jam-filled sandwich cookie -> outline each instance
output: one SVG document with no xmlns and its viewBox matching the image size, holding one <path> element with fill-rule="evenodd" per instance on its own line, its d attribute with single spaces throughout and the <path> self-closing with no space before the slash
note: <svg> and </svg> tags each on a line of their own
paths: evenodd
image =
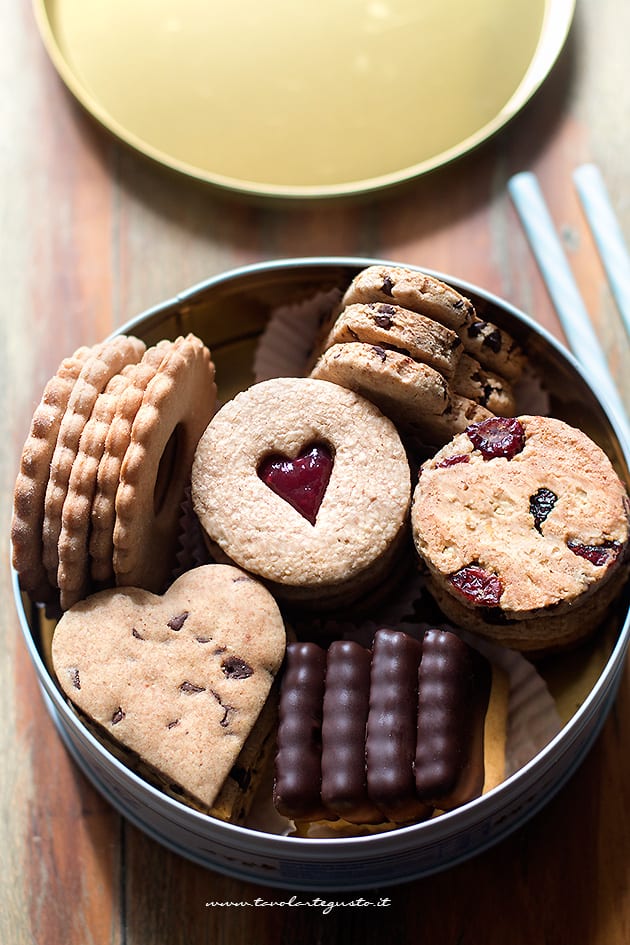
<svg viewBox="0 0 630 945">
<path fill-rule="evenodd" d="M 52 661 L 57 678 L 65 695 L 106 743 L 121 747 L 150 772 L 149 779 L 179 793 L 195 805 L 232 820 L 242 807 L 265 744 L 272 744 L 276 718 L 270 700 L 275 690 L 273 684 L 285 654 L 286 634 L 278 606 L 268 591 L 250 576 L 229 566 L 210 564 L 185 573 L 161 597 L 135 587 L 101 591 L 66 610 L 55 629 L 52 646 Z"/>
<path fill-rule="evenodd" d="M 335 641 L 326 650 L 313 643 L 289 643 L 281 687 L 273 800 L 278 812 L 302 825 L 335 820 L 347 833 L 349 823 L 361 827 L 407 824 L 427 819 L 437 810 L 450 810 L 468 802 L 502 780 L 505 759 L 506 679 L 482 655 L 450 631 L 428 629 L 421 642 L 403 632 L 385 629 L 377 631 L 370 650 L 352 641 Z"/>
<path fill-rule="evenodd" d="M 630 507 L 626 491 L 607 456 L 586 434 L 557 419 L 533 416 L 508 419 L 493 418 L 474 425 L 459 435 L 422 466 L 412 502 L 412 527 L 415 546 L 428 571 L 428 587 L 446 615 L 459 625 L 520 650 L 534 653 L 558 649 L 577 642 L 595 630 L 626 578 Z"/>
<path fill-rule="evenodd" d="M 386 578 L 398 552 L 406 545 L 410 496 L 410 472 L 405 452 L 394 425 L 364 398 L 335 384 L 306 378 L 278 378 L 254 385 L 224 405 L 209 424 L 196 449 L 192 473 L 193 506 L 215 552 L 265 580 L 277 597 L 322 608 L 348 604 Z"/>
</svg>

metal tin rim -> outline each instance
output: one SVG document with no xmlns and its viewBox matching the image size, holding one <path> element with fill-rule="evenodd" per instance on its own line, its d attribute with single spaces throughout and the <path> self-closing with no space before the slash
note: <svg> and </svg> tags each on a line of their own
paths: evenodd
<svg viewBox="0 0 630 945">
<path fill-rule="evenodd" d="M 91 96 L 73 71 L 58 43 L 47 12 L 47 0 L 32 0 L 35 20 L 45 48 L 57 72 L 68 89 L 81 105 L 108 131 L 135 150 L 159 164 L 186 176 L 228 191 L 266 198 L 311 199 L 346 197 L 388 188 L 422 176 L 461 157 L 497 133 L 516 115 L 538 90 L 553 67 L 567 39 L 575 12 L 576 0 L 546 0 L 543 26 L 537 49 L 521 82 L 508 102 L 491 121 L 456 145 L 430 158 L 413 165 L 375 177 L 329 185 L 279 185 L 243 180 L 208 171 L 175 158 L 145 142 L 138 136 L 111 117 L 95 98 Z"/>
<path fill-rule="evenodd" d="M 423 843 L 434 844 L 483 820 L 484 812 L 493 799 L 504 799 L 504 805 L 535 786 L 536 782 L 574 748 L 588 723 L 596 723 L 587 743 L 574 753 L 574 761 L 544 798 L 530 796 L 519 818 L 509 824 L 503 833 L 490 839 L 485 846 L 489 846 L 530 818 L 567 779 L 583 757 L 604 720 L 610 706 L 627 651 L 630 634 L 630 612 L 626 616 L 617 640 L 602 672 L 579 708 L 558 734 L 534 758 L 490 792 L 465 806 L 429 821 L 377 835 L 345 838 L 302 838 L 280 836 L 214 820 L 166 795 L 141 778 L 106 751 L 94 736 L 80 724 L 60 694 L 35 644 L 22 602 L 16 573 L 12 571 L 14 597 L 24 638 L 45 695 L 65 725 L 75 729 L 100 756 L 105 756 L 119 776 L 128 781 L 160 808 L 170 812 L 174 820 L 183 816 L 207 836 L 215 833 L 228 838 L 234 851 L 271 853 L 288 863 L 305 860 L 316 864 L 368 856 L 371 848 L 383 853 L 408 850 Z M 178 302 L 190 299 L 213 286 L 265 271 L 321 268 L 325 266 L 362 268 L 375 263 L 398 265 L 403 264 L 367 257 L 308 257 L 275 260 L 239 267 L 214 276 L 189 288 L 172 299 L 147 310 L 121 326 L 119 333 L 131 332 L 147 319 Z M 551 334 L 514 306 L 478 286 L 432 270 L 423 270 L 498 305 L 521 321 L 560 353 L 582 378 L 607 414 L 625 460 L 630 464 L 630 443 L 596 392 L 590 387 L 584 370 L 569 351 Z M 468 855 L 476 854 L 486 847 L 475 847 Z"/>
</svg>

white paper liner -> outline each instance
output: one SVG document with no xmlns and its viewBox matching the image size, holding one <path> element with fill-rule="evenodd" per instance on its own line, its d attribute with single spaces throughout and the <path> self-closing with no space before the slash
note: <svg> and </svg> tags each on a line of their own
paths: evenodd
<svg viewBox="0 0 630 945">
<path fill-rule="evenodd" d="M 253 366 L 255 381 L 259 382 L 276 377 L 304 376 L 315 337 L 322 320 L 334 310 L 341 298 L 340 290 L 334 289 L 327 292 L 319 292 L 312 297 L 299 303 L 279 307 L 272 314 L 259 340 L 254 357 Z"/>
</svg>

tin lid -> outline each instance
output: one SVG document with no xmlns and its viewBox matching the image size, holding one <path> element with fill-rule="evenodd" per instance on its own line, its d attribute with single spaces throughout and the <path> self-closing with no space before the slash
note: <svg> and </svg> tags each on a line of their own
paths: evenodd
<svg viewBox="0 0 630 945">
<path fill-rule="evenodd" d="M 34 0 L 38 24 L 48 52 L 65 83 L 87 110 L 109 130 L 142 153 L 179 172 L 226 188 L 265 196 L 316 197 L 342 195 L 372 190 L 418 176 L 463 154 L 498 130 L 520 109 L 544 80 L 564 43 L 573 15 L 575 0 L 373 0 L 318 0 L 317 4 L 282 0 L 228 2 L 224 0 L 107 0 Z"/>
</svg>

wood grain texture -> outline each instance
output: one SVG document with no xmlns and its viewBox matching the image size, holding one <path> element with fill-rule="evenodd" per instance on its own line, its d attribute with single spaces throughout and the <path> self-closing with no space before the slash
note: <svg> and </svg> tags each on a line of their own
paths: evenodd
<svg viewBox="0 0 630 945">
<path fill-rule="evenodd" d="M 630 187 L 627 174 L 627 118 L 630 106 L 625 39 L 630 33 L 630 5 L 624 0 L 580 0 L 570 40 L 546 85 L 502 133 L 457 163 L 405 187 L 367 199 L 316 205 L 258 204 L 222 196 L 149 163 L 102 132 L 69 97 L 45 55 L 34 26 L 29 0 L 4 3 L 0 64 L 3 139 L 0 148 L 0 261 L 3 283 L 0 323 L 0 412 L 4 426 L 4 448 L 0 454 L 0 533 L 7 536 L 16 467 L 30 417 L 44 384 L 62 358 L 81 344 L 93 343 L 142 310 L 221 270 L 262 259 L 306 255 L 378 255 L 454 274 L 500 294 L 560 335 L 559 325 L 505 189 L 510 174 L 527 169 L 536 170 L 580 286 L 628 403 L 630 399 L 629 348 L 571 183 L 571 171 L 582 161 L 595 160 L 601 167 L 626 235 L 630 238 Z M 335 908 L 329 914 L 307 907 L 209 908 L 205 902 L 287 898 L 290 894 L 233 880 L 196 866 L 163 849 L 117 816 L 77 771 L 62 746 L 46 713 L 13 608 L 7 560 L 0 572 L 3 606 L 0 616 L 0 941 L 17 945 L 109 943 L 113 945 L 248 945 L 252 943 L 438 942 L 442 945 L 527 945 L 531 943 L 625 945 L 630 938 L 630 676 L 625 672 L 616 704 L 593 751 L 569 783 L 528 825 L 476 859 L 429 879 L 362 893 L 367 898 L 390 897 L 387 908 Z"/>
</svg>

